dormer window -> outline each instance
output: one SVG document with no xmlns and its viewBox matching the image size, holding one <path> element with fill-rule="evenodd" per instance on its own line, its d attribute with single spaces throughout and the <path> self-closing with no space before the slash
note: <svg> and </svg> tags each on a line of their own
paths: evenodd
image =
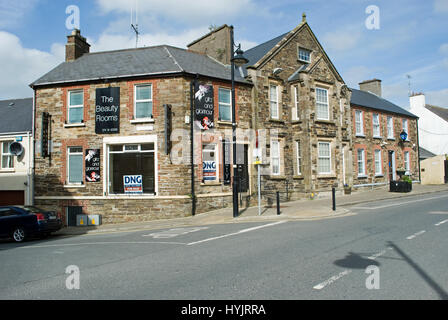
<svg viewBox="0 0 448 320">
<path fill-rule="evenodd" d="M 299 47 L 298 51 L 298 55 L 299 61 L 306 62 L 306 63 L 310 63 L 311 51 L 303 48 Z"/>
</svg>

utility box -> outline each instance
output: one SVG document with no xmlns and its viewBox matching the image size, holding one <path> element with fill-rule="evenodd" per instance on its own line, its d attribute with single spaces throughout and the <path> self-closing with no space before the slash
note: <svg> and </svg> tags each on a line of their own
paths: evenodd
<svg viewBox="0 0 448 320">
<path fill-rule="evenodd" d="M 98 226 L 102 224 L 102 216 L 100 215 L 88 215 L 88 225 L 91 226 Z"/>
<path fill-rule="evenodd" d="M 76 217 L 76 226 L 78 226 L 83 227 L 88 226 L 88 216 L 84 214 L 78 214 Z"/>
</svg>

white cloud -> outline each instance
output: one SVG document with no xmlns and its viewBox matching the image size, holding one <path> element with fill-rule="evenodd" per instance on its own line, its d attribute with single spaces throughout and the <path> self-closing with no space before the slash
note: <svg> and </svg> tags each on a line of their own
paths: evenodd
<svg viewBox="0 0 448 320">
<path fill-rule="evenodd" d="M 362 28 L 358 26 L 353 25 L 351 26 L 347 26 L 343 28 L 336 30 L 328 32 L 322 36 L 322 40 L 324 47 L 327 51 L 346 51 L 350 50 L 354 48 L 358 45 L 361 38 L 362 32 Z"/>
<path fill-rule="evenodd" d="M 430 104 L 442 107 L 447 107 L 448 109 L 448 88 L 436 91 L 429 91 L 425 93 L 427 99 L 427 103 Z"/>
<path fill-rule="evenodd" d="M 434 3 L 434 11 L 437 13 L 448 13 L 448 0 L 435 0 Z"/>
<path fill-rule="evenodd" d="M 24 48 L 19 38 L 13 34 L 4 31 L 0 31 L 0 59 L 2 66 L 0 74 L 0 99 L 31 97 L 33 93 L 29 86 L 29 84 L 36 80 L 65 59 L 65 50 L 63 44 L 54 44 L 50 52 L 46 52 L 34 49 Z"/>
<path fill-rule="evenodd" d="M 372 70 L 365 66 L 354 66 L 345 71 L 342 75 L 343 78 L 346 83 L 349 87 L 357 89 L 359 87 L 358 84 L 363 81 L 371 79 L 375 77 L 374 73 Z"/>
</svg>

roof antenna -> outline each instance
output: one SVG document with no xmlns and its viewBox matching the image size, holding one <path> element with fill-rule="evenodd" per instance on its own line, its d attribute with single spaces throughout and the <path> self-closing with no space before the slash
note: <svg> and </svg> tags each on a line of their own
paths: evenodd
<svg viewBox="0 0 448 320">
<path fill-rule="evenodd" d="M 408 95 L 410 98 L 411 94 L 411 77 L 410 75 L 406 75 L 406 76 L 408 79 Z"/>
<path fill-rule="evenodd" d="M 136 35 L 136 49 L 138 46 L 138 40 L 140 32 L 139 33 L 138 24 L 138 0 L 135 0 L 135 7 L 136 5 L 135 14 L 135 25 L 133 20 L 134 18 L 134 14 L 132 6 L 131 8 L 131 27 L 135 33 Z"/>
</svg>

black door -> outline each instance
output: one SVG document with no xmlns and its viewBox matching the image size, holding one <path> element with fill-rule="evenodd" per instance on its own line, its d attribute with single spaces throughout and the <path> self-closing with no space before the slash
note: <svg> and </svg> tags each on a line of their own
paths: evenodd
<svg viewBox="0 0 448 320">
<path fill-rule="evenodd" d="M 247 192 L 249 189 L 249 185 L 248 162 L 248 145 L 244 145 L 240 144 L 241 145 L 237 145 L 237 159 L 238 181 L 238 192 Z"/>
<path fill-rule="evenodd" d="M 388 158 L 389 174 L 389 181 L 393 181 L 393 151 L 389 151 L 388 154 Z"/>
</svg>

